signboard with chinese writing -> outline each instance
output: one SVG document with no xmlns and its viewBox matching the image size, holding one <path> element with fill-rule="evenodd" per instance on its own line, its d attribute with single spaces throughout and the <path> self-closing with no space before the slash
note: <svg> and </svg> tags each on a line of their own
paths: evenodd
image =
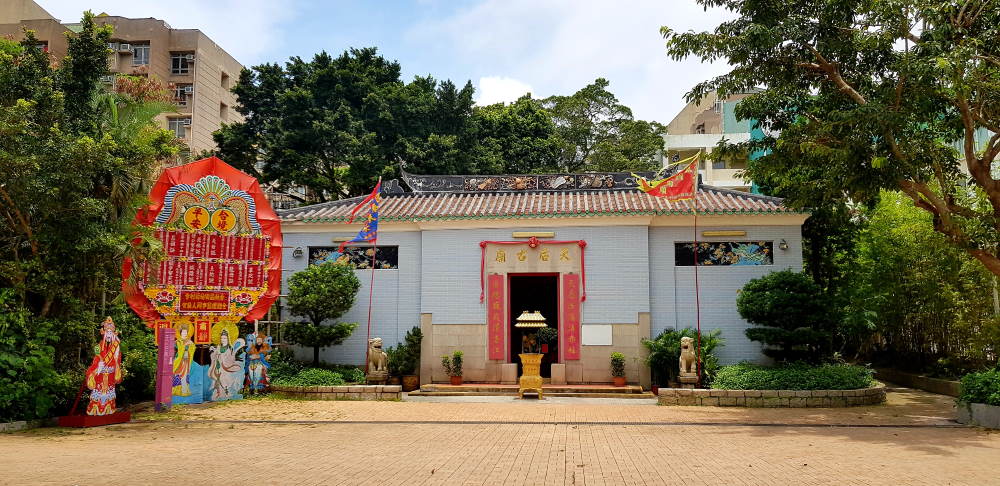
<svg viewBox="0 0 1000 486">
<path fill-rule="evenodd" d="M 123 270 L 123 284 L 130 307 L 149 324 L 162 320 L 170 321 L 175 327 L 180 323 L 194 326 L 195 344 L 209 343 L 214 327 L 235 323 L 242 319 L 250 321 L 262 318 L 276 299 L 280 290 L 281 248 L 280 222 L 254 178 L 226 164 L 217 158 L 213 157 L 163 171 L 150 194 L 151 205 L 139 210 L 135 223 L 155 227 L 154 235 L 163 245 L 164 257 L 157 263 L 126 260 Z M 138 273 L 132 281 L 137 282 L 134 287 L 128 285 L 132 273 Z"/>
<path fill-rule="evenodd" d="M 490 360 L 506 360 L 504 336 L 507 328 L 505 317 L 504 280 L 504 275 L 492 274 L 488 277 L 487 287 L 488 293 L 487 305 L 488 307 L 488 340 L 489 351 L 488 355 Z"/>
<path fill-rule="evenodd" d="M 562 340 L 562 355 L 564 360 L 580 360 L 580 341 L 581 337 L 580 330 L 580 274 L 564 274 L 562 278 L 563 293 L 562 298 Z"/>
</svg>

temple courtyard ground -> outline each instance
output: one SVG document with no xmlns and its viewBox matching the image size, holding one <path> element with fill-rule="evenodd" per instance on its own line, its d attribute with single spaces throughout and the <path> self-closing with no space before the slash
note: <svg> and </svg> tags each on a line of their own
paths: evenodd
<svg viewBox="0 0 1000 486">
<path fill-rule="evenodd" d="M 841 409 L 757 409 L 655 406 L 655 400 L 551 398 L 541 402 L 500 397 L 420 397 L 401 402 L 298 401 L 267 398 L 219 404 L 178 407 L 166 414 L 138 413 L 136 423 L 84 430 L 45 428 L 0 435 L 0 484 L 582 484 L 929 484 L 1000 484 L 1000 433 L 953 423 L 953 398 L 897 388 L 884 406 Z"/>
</svg>

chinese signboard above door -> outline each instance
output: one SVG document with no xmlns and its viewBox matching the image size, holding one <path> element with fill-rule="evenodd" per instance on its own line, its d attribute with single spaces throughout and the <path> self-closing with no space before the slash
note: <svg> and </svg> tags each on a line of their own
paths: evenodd
<svg viewBox="0 0 1000 486">
<path fill-rule="evenodd" d="M 280 289 L 281 247 L 280 223 L 254 178 L 213 157 L 163 171 L 150 195 L 151 204 L 137 213 L 136 224 L 155 227 L 154 235 L 163 245 L 163 258 L 156 266 L 144 261 L 126 261 L 123 271 L 125 286 L 135 271 L 136 288 L 126 287 L 128 302 L 135 312 L 153 327 L 157 321 L 168 320 L 171 326 L 194 326 L 196 344 L 207 344 L 215 333 L 206 332 L 207 328 L 232 325 L 242 319 L 250 321 L 262 318 L 277 297 Z"/>
</svg>

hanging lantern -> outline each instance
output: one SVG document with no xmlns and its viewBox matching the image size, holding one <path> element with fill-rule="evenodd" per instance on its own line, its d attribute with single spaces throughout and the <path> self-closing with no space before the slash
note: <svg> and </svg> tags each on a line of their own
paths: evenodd
<svg viewBox="0 0 1000 486">
<path fill-rule="evenodd" d="M 520 328 L 542 328 L 547 327 L 546 320 L 541 314 L 540 311 L 531 312 L 525 311 L 516 319 L 515 327 Z"/>
</svg>

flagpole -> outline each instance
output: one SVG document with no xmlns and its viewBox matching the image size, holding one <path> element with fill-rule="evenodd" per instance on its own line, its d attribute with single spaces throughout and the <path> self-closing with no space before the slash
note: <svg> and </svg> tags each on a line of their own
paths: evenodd
<svg viewBox="0 0 1000 486">
<path fill-rule="evenodd" d="M 698 229 L 698 193 L 700 180 L 697 164 L 700 162 L 696 160 L 694 179 L 694 226 L 694 274 L 695 292 L 696 314 L 697 340 L 696 338 L 696 366 L 698 385 L 701 388 L 702 378 L 701 336 L 700 319 L 700 298 L 699 275 L 699 252 Z"/>
<path fill-rule="evenodd" d="M 371 274 L 370 288 L 368 308 L 367 335 L 365 344 L 366 348 L 365 367 L 366 376 L 369 371 L 369 366 L 370 358 L 369 354 L 370 348 L 370 338 L 373 295 L 375 278 L 377 247 L 377 231 L 376 236 L 372 241 L 372 251 Z"/>
</svg>

